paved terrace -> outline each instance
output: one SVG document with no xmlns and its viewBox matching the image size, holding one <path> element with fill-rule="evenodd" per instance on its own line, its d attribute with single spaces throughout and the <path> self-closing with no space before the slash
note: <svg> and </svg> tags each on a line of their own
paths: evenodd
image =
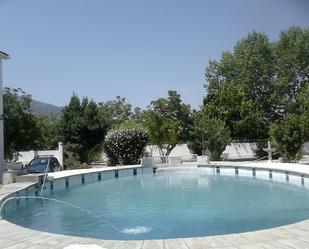
<svg viewBox="0 0 309 249">
<path fill-rule="evenodd" d="M 23 249 L 28 248 L 37 249 L 41 248 L 66 249 L 82 248 L 97 249 L 198 249 L 215 248 L 244 249 L 250 249 L 275 248 L 273 249 L 309 248 L 309 220 L 307 220 L 293 224 L 276 228 L 243 233 L 216 236 L 202 237 L 159 240 L 128 241 L 100 240 L 69 236 L 53 234 L 37 231 L 21 227 L 4 220 L 0 220 L 0 248 L 15 249 Z M 243 167 L 268 169 L 295 172 L 307 175 L 309 172 L 309 166 L 289 164 L 265 163 L 244 163 L 218 162 L 211 165 L 230 167 Z M 31 186 L 33 183 L 18 183 L 0 187 L 1 198 L 24 188 Z M 93 170 L 100 170 L 98 171 L 110 170 L 110 168 L 103 169 L 79 170 L 75 170 L 70 173 L 76 174 L 79 173 L 87 173 Z M 68 176 L 71 171 L 54 173 L 55 178 Z M 129 168 L 136 168 L 136 166 L 126 166 Z M 118 167 L 112 168 L 117 169 Z"/>
<path fill-rule="evenodd" d="M 131 165 L 129 166 L 108 167 L 96 167 L 88 169 L 78 169 L 72 170 L 60 171 L 51 173 L 47 173 L 49 177 L 53 177 L 55 179 L 62 178 L 70 176 L 78 175 L 83 174 L 100 172 L 105 171 L 110 171 L 120 169 L 128 169 L 137 168 L 141 168 L 141 165 Z"/>
<path fill-rule="evenodd" d="M 293 163 L 282 163 L 276 162 L 270 163 L 266 161 L 244 162 L 223 161 L 220 161 L 216 162 L 210 162 L 210 164 L 202 164 L 198 166 L 201 167 L 207 167 L 211 166 L 226 167 L 235 167 L 249 169 L 254 169 L 252 168 L 263 170 L 272 170 L 275 172 L 286 172 L 298 174 L 306 176 L 309 176 L 309 165 Z"/>
</svg>

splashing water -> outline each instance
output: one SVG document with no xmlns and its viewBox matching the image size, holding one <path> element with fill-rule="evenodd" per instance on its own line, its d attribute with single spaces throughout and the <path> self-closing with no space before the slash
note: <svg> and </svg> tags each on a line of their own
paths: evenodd
<svg viewBox="0 0 309 249">
<path fill-rule="evenodd" d="M 0 219 L 2 219 L 2 212 L 5 206 L 8 202 L 12 200 L 29 199 L 38 199 L 51 201 L 55 202 L 72 207 L 81 211 L 92 217 L 97 219 L 103 223 L 109 224 L 110 226 L 116 230 L 116 231 L 121 232 L 121 229 L 106 219 L 102 218 L 83 208 L 77 205 L 67 202 L 51 198 L 35 196 L 18 196 L 16 197 L 10 197 L 8 198 L 1 204 L 0 209 Z"/>
<path fill-rule="evenodd" d="M 126 229 L 122 230 L 122 233 L 127 234 L 137 235 L 140 234 L 149 233 L 152 229 L 151 227 L 135 226 L 137 227 L 128 228 L 124 228 Z"/>
</svg>

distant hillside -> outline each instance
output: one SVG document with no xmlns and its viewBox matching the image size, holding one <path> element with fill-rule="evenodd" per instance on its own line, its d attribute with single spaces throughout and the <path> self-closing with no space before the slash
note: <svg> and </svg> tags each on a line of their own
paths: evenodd
<svg viewBox="0 0 309 249">
<path fill-rule="evenodd" d="M 46 116 L 53 119 L 59 119 L 62 109 L 62 107 L 61 107 L 46 103 L 35 100 L 32 100 L 31 104 L 31 108 L 32 112 L 40 116 Z"/>
</svg>

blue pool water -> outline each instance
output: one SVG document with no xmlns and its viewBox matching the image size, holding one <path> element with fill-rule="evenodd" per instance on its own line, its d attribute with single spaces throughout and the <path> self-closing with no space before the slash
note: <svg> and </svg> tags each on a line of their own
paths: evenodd
<svg viewBox="0 0 309 249">
<path fill-rule="evenodd" d="M 174 171 L 159 172 L 155 174 L 124 177 L 116 179 L 105 180 L 70 189 L 66 191 L 55 192 L 49 197 L 75 204 L 91 212 L 91 215 L 67 205 L 45 200 L 20 200 L 18 204 L 6 209 L 4 218 L 12 222 L 30 228 L 55 233 L 104 239 L 134 240 L 139 239 L 155 239 L 202 236 L 235 233 L 275 227 L 296 222 L 309 218 L 309 189 L 285 183 L 246 177 L 212 175 L 202 170 L 197 170 L 189 173 Z M 109 221 L 117 227 L 111 226 Z"/>
</svg>

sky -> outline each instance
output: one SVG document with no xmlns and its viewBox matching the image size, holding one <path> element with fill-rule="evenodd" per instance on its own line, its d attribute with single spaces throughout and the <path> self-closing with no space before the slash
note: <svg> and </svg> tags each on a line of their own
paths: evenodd
<svg viewBox="0 0 309 249">
<path fill-rule="evenodd" d="M 10 55 L 11 59 L 3 63 L 3 82 L 6 87 L 21 88 L 37 100 L 60 106 L 67 105 L 74 91 L 79 97 L 85 96 L 98 102 L 103 102 L 114 99 L 118 96 L 126 97 L 127 102 L 145 109 L 152 100 L 167 96 L 168 90 L 172 89 L 180 93 L 183 101 L 195 108 L 201 105 L 205 91 L 202 85 L 206 83 L 204 73 L 210 59 L 220 59 L 222 51 L 231 51 L 236 42 L 253 30 L 265 33 L 272 41 L 278 39 L 280 32 L 293 25 L 309 28 L 309 0 L 303 0 L 134 0 L 0 0 L 0 49 Z"/>
</svg>

